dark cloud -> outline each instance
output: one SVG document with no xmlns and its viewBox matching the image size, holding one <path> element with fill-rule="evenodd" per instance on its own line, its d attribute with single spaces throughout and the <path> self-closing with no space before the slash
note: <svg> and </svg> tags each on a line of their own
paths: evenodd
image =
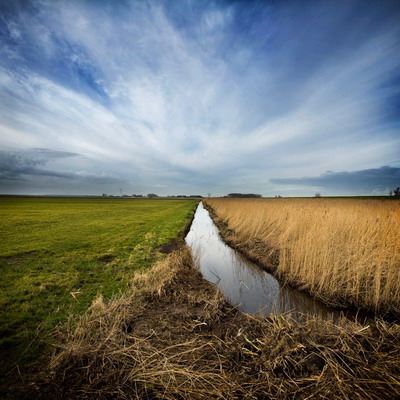
<svg viewBox="0 0 400 400">
<path fill-rule="evenodd" d="M 3 151 L 0 152 L 0 190 L 4 187 L 9 187 L 9 181 L 13 181 L 12 187 L 25 186 L 27 180 L 32 182 L 44 178 L 56 178 L 56 180 L 74 180 L 86 184 L 108 184 L 121 183 L 125 181 L 111 176 L 98 175 L 91 173 L 82 173 L 49 169 L 44 168 L 50 160 L 55 159 L 74 157 L 80 156 L 79 154 L 70 152 L 60 151 L 44 148 L 35 148 L 27 150 L 7 152 Z"/>
<path fill-rule="evenodd" d="M 9 152 L 1 151 L 0 154 L 0 177 L 3 179 L 15 179 L 22 175 L 33 175 L 52 176 L 64 178 L 72 178 L 73 174 L 47 170 L 39 167 L 41 166 L 45 166 L 48 160 L 78 156 L 80 154 L 53 150 L 45 148 L 35 148 L 33 149 Z"/>
<path fill-rule="evenodd" d="M 276 179 L 269 179 L 272 183 L 282 185 L 309 186 L 333 190 L 340 190 L 342 189 L 352 191 L 355 193 L 360 191 L 369 192 L 376 190 L 382 190 L 391 189 L 400 186 L 400 168 L 385 166 L 380 167 L 382 168 L 370 169 L 348 172 L 335 172 L 329 171 L 317 177 L 286 178 Z"/>
</svg>

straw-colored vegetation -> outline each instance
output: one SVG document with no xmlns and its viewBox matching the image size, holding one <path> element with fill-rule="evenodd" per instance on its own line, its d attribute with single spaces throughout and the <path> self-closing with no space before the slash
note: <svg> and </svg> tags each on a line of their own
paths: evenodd
<svg viewBox="0 0 400 400">
<path fill-rule="evenodd" d="M 231 244 L 271 270 L 288 282 L 306 290 L 332 304 L 353 305 L 369 308 L 382 312 L 390 311 L 396 313 L 400 312 L 400 202 L 387 200 L 339 199 L 209 199 L 207 203 L 215 213 L 214 218 L 219 224 L 224 238 Z"/>
<path fill-rule="evenodd" d="M 35 383 L 36 392 L 31 393 L 32 397 L 74 399 L 262 399 L 392 399 L 400 396 L 400 368 L 398 362 L 400 355 L 400 326 L 377 321 L 374 325 L 363 327 L 355 323 L 348 322 L 338 327 L 329 322 L 312 319 L 302 322 L 291 321 L 289 317 L 255 318 L 239 313 L 225 303 L 215 287 L 203 280 L 193 267 L 191 258 L 187 248 L 170 254 L 168 259 L 156 265 L 150 273 L 136 278 L 129 292 L 109 303 L 98 297 L 86 314 L 59 333 L 59 345 L 44 373 L 45 379 Z"/>
</svg>

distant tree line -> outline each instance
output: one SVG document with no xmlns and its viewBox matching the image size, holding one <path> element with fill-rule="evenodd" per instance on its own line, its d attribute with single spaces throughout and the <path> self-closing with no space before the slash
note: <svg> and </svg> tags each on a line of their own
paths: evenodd
<svg viewBox="0 0 400 400">
<path fill-rule="evenodd" d="M 171 197 L 187 198 L 203 198 L 203 196 L 199 195 L 175 195 L 177 196 L 173 196 Z"/>
<path fill-rule="evenodd" d="M 260 194 L 256 194 L 248 193 L 250 194 L 242 193 L 230 193 L 224 197 L 233 198 L 260 198 L 263 196 Z"/>
</svg>

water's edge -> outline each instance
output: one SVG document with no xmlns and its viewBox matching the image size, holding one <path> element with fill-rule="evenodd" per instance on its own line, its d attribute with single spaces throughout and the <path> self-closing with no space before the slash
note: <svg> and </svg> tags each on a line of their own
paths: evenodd
<svg viewBox="0 0 400 400">
<path fill-rule="evenodd" d="M 268 317 L 271 313 L 278 314 L 288 313 L 297 314 L 309 314 L 325 319 L 336 319 L 340 317 L 341 313 L 328 307 L 321 302 L 307 294 L 281 284 L 274 276 L 261 269 L 229 246 L 222 240 L 217 227 L 212 220 L 208 212 L 200 201 L 196 211 L 192 224 L 185 240 L 186 244 L 190 247 L 204 278 L 217 286 L 221 291 L 229 303 L 242 312 L 250 314 L 260 314 Z"/>
</svg>

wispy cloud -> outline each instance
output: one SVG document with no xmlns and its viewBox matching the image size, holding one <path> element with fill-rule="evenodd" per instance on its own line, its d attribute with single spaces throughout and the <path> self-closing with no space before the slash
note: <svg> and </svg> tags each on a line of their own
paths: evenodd
<svg viewBox="0 0 400 400">
<path fill-rule="evenodd" d="M 49 148 L 81 156 L 52 158 L 44 170 L 58 174 L 78 174 L 82 171 L 125 180 L 126 189 L 133 192 L 154 190 L 162 185 L 165 194 L 177 192 L 223 193 L 246 190 L 275 195 L 275 179 L 321 175 L 325 170 L 354 171 L 400 166 L 400 114 L 399 71 L 400 63 L 400 14 L 396 1 L 369 2 L 350 1 L 339 4 L 333 1 L 287 2 L 141 2 L 85 2 L 77 1 L 57 1 L 5 2 L 1 5 L 0 54 L 0 147 L 8 152 L 30 148 Z M 303 194 L 301 185 L 293 189 L 293 194 Z M 111 182 L 108 190 L 117 191 L 118 187 Z M 77 192 L 86 188 L 76 181 Z M 54 182 L 54 190 L 65 187 Z M 27 187 L 21 180 L 21 190 Z"/>
</svg>

